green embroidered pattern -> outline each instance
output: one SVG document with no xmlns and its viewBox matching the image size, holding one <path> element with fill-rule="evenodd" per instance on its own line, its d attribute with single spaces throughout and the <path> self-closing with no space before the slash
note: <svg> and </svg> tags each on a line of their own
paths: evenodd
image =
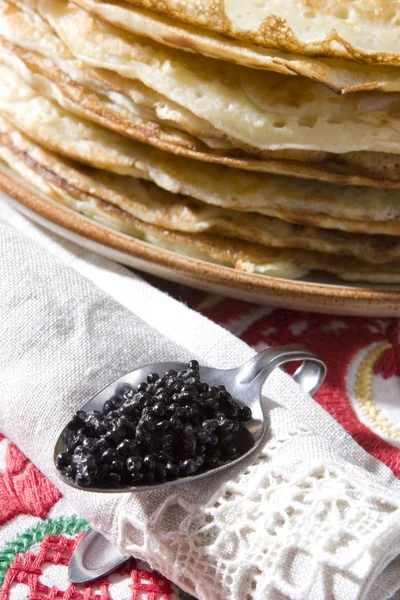
<svg viewBox="0 0 400 600">
<path fill-rule="evenodd" d="M 71 535 L 88 530 L 88 523 L 82 518 L 75 515 L 70 517 L 62 517 L 55 520 L 51 519 L 39 522 L 34 526 L 18 535 L 16 539 L 7 543 L 4 548 L 0 551 L 0 585 L 2 584 L 7 570 L 14 560 L 16 554 L 25 552 L 34 544 L 42 541 L 46 534 L 52 535 L 65 534 Z"/>
</svg>

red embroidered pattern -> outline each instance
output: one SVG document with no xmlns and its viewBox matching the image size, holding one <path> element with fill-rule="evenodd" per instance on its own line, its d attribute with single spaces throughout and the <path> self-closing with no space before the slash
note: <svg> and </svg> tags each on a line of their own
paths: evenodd
<svg viewBox="0 0 400 600">
<path fill-rule="evenodd" d="M 131 583 L 132 593 L 132 600 L 143 600 L 143 592 L 146 592 L 145 600 L 168 600 L 173 590 L 171 583 L 160 575 L 154 573 L 150 573 L 146 571 L 133 569 L 131 572 L 132 585 Z"/>
<path fill-rule="evenodd" d="M 131 561 L 109 576 L 98 580 L 92 585 L 68 585 L 67 590 L 60 590 L 54 587 L 49 587 L 40 581 L 44 565 L 49 564 L 67 566 L 73 551 L 80 537 L 69 539 L 61 535 L 54 536 L 46 535 L 40 545 L 39 551 L 35 554 L 31 552 L 16 555 L 13 563 L 7 571 L 0 593 L 0 600 L 7 600 L 13 585 L 22 584 L 27 586 L 26 600 L 112 600 L 109 588 L 114 578 L 123 575 L 131 578 L 131 593 L 130 600 L 168 600 L 173 591 L 171 583 L 159 574 L 137 569 L 135 559 Z"/>
<path fill-rule="evenodd" d="M 49 481 L 32 463 L 30 463 L 22 453 L 14 444 L 10 443 L 6 449 L 5 471 L 0 473 L 0 525 L 20 514 L 28 514 L 36 517 L 45 518 L 49 510 L 61 496 L 60 492 Z"/>
<path fill-rule="evenodd" d="M 389 466 L 396 476 L 400 477 L 400 451 L 377 435 L 360 422 L 349 403 L 347 395 L 345 378 L 350 362 L 358 352 L 374 343 L 388 341 L 393 346 L 385 352 L 375 364 L 375 373 L 382 373 L 385 378 L 400 375 L 399 321 L 387 319 L 367 319 L 303 313 L 280 309 L 271 310 L 235 300 L 225 299 L 218 304 L 205 311 L 206 316 L 221 323 L 230 324 L 248 314 L 249 306 L 253 306 L 255 315 L 261 311 L 261 316 L 256 316 L 240 336 L 245 342 L 255 347 L 261 347 L 265 344 L 274 345 L 300 343 L 312 350 L 325 361 L 328 367 L 327 379 L 314 397 L 353 437 L 365 450 Z"/>
<path fill-rule="evenodd" d="M 386 349 L 375 364 L 374 371 L 375 374 L 382 374 L 385 379 L 395 376 L 400 376 L 400 355 L 399 332 L 399 325 L 398 321 L 394 321 L 389 327 L 387 333 L 387 340 L 392 344 L 391 348 Z"/>
</svg>

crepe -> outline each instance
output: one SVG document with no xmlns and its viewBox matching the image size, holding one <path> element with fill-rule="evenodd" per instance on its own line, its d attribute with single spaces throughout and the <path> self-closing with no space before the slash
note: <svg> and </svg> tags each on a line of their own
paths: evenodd
<svg viewBox="0 0 400 600">
<path fill-rule="evenodd" d="M 189 52 L 199 53 L 209 57 L 254 68 L 270 70 L 288 75 L 301 75 L 324 84 L 337 93 L 347 93 L 364 90 L 400 91 L 400 80 L 398 68 L 373 64 L 366 64 L 340 59 L 324 58 L 320 56 L 312 57 L 284 52 L 270 47 L 266 48 L 242 40 L 238 41 L 204 28 L 204 21 L 201 27 L 195 27 L 155 12 L 159 7 L 159 2 L 151 11 L 123 2 L 109 2 L 93 0 L 74 0 L 74 2 L 105 21 L 138 35 L 149 37 L 159 43 Z M 148 6 L 145 2 L 141 6 Z"/>
<path fill-rule="evenodd" d="M 377 267 L 349 257 L 337 257 L 333 260 L 329 255 L 305 250 L 272 248 L 230 238 L 207 234 L 188 234 L 157 227 L 139 220 L 117 207 L 89 194 L 85 194 L 80 198 L 76 198 L 73 187 L 68 189 L 61 187 L 60 182 L 48 185 L 44 169 L 40 175 L 12 153 L 6 146 L 0 146 L 0 171 L 26 187 L 29 192 L 53 199 L 92 219 L 113 229 L 147 242 L 156 247 L 171 250 L 179 254 L 238 269 L 242 271 L 272 276 L 297 279 L 306 275 L 312 270 L 321 270 L 331 273 L 344 280 L 367 281 L 378 283 L 400 283 L 400 267 L 399 262 Z M 0 183 L 8 192 L 13 193 L 13 187 L 8 179 L 5 187 L 4 178 L 0 178 Z"/>
<path fill-rule="evenodd" d="M 143 117 L 143 112 L 125 96 L 121 100 L 118 93 L 111 92 L 107 81 L 104 93 L 95 93 L 70 78 L 71 71 L 70 64 L 60 69 L 49 59 L 31 51 L 27 51 L 5 40 L 0 36 L 0 60 L 31 86 L 47 97 L 53 99 L 72 112 L 102 125 L 126 136 L 172 153 L 202 161 L 262 172 L 328 181 L 336 183 L 382 187 L 388 189 L 400 187 L 400 168 L 396 155 L 363 152 L 340 155 L 286 150 L 278 152 L 265 152 L 257 158 L 243 152 L 243 158 L 239 156 L 240 152 L 235 149 L 221 151 L 208 148 L 201 140 L 158 122 L 155 111 L 152 120 Z M 102 77 L 98 73 L 80 71 L 79 79 L 88 78 L 91 88 L 100 88 Z M 141 94 L 148 98 L 147 91 L 136 91 L 135 96 Z"/>
<path fill-rule="evenodd" d="M 178 51 L 121 31 L 92 17 L 85 11 L 63 0 L 38 0 L 38 8 L 70 50 L 89 65 L 115 71 L 126 78 L 139 79 L 143 84 L 192 112 L 233 141 L 263 150 L 298 149 L 341 153 L 357 151 L 400 153 L 400 136 L 398 130 L 398 113 L 400 96 L 375 92 L 355 94 L 343 97 L 334 94 L 323 86 L 303 78 L 288 77 L 268 71 L 261 72 Z"/>
<path fill-rule="evenodd" d="M 184 22 L 192 24 L 203 30 L 214 31 L 237 40 L 255 43 L 263 47 L 279 49 L 300 54 L 342 57 L 361 60 L 373 64 L 389 64 L 398 66 L 400 62 L 398 39 L 398 28 L 400 17 L 400 10 L 397 3 L 383 0 L 337 0 L 268 0 L 190 0 L 183 2 L 177 0 L 127 0 L 134 5 L 143 7 Z"/>
<path fill-rule="evenodd" d="M 104 96 L 103 103 L 116 105 L 130 114 L 133 120 L 132 129 L 136 120 L 145 126 L 145 120 L 161 121 L 198 136 L 202 135 L 206 138 L 221 138 L 221 134 L 213 129 L 207 122 L 197 118 L 193 114 L 156 93 L 137 81 L 127 80 L 111 72 L 87 67 L 80 61 L 76 59 L 72 53 L 55 34 L 46 22 L 35 12 L 28 10 L 28 6 L 20 2 L 11 2 L 7 0 L 0 0 L 0 35 L 3 48 L 8 50 L 8 54 L 14 53 L 21 59 L 33 63 L 34 70 L 44 74 L 54 80 L 56 72 L 60 73 L 56 81 L 64 80 L 64 85 L 79 83 L 85 87 L 88 93 L 95 92 Z M 186 135 L 177 133 L 184 141 Z"/>
<path fill-rule="evenodd" d="M 174 156 L 129 140 L 81 118 L 77 117 L 40 95 L 32 88 L 23 83 L 11 70 L 0 66 L 0 111 L 17 128 L 46 147 L 71 158 L 108 171 L 146 179 L 173 193 L 181 193 L 210 204 L 240 211 L 256 212 L 294 222 L 315 224 L 320 227 L 335 228 L 351 231 L 400 234 L 398 219 L 400 209 L 399 192 L 332 185 L 255 173 L 208 164 L 200 164 L 192 160 Z"/>
<path fill-rule="evenodd" d="M 335 255 L 351 256 L 368 263 L 378 265 L 390 264 L 400 259 L 400 239 L 395 237 L 348 234 L 336 231 L 322 231 L 317 228 L 293 225 L 280 220 L 251 213 L 242 214 L 231 210 L 212 207 L 188 197 L 169 193 L 152 184 L 127 176 L 112 175 L 93 169 L 86 169 L 70 163 L 56 155 L 41 148 L 11 128 L 4 119 L 0 119 L 0 155 L 12 166 L 14 162 L 22 164 L 41 177 L 49 189 L 61 189 L 80 202 L 86 202 L 90 196 L 120 209 L 143 222 L 167 229 L 188 233 L 211 233 L 226 237 L 237 238 L 276 248 L 300 248 Z"/>
<path fill-rule="evenodd" d="M 296 223 L 309 224 L 324 228 L 364 233 L 400 234 L 400 193 L 396 190 L 379 190 L 371 188 L 350 187 L 249 172 L 218 165 L 205 164 L 169 154 L 133 141 L 75 116 L 37 93 L 34 89 L 23 83 L 10 69 L 0 66 L 0 112 L 19 130 L 45 147 L 59 153 L 92 166 L 112 172 L 152 181 L 162 188 L 175 194 L 180 193 L 212 205 L 239 211 L 254 212 Z"/>
<path fill-rule="evenodd" d="M 339 155 L 312 151 L 292 150 L 266 151 L 250 153 L 233 147 L 220 133 L 188 111 L 162 97 L 137 81 L 123 79 L 119 75 L 100 69 L 89 68 L 76 59 L 42 19 L 37 14 L 16 8 L 15 4 L 0 0 L 0 61 L 7 65 L 27 83 L 73 112 L 132 138 L 171 152 L 198 160 L 269 173 L 316 179 L 344 184 L 374 186 L 388 188 L 400 187 L 400 169 L 396 156 L 388 154 L 364 152 Z"/>
<path fill-rule="evenodd" d="M 181 131 L 166 125 L 161 126 L 157 121 L 145 117 L 146 112 L 132 103 L 128 107 L 108 99 L 106 95 L 95 93 L 68 77 L 67 70 L 60 69 L 50 60 L 30 51 L 25 51 L 7 41 L 0 36 L 0 62 L 7 66 L 22 79 L 43 95 L 54 100 L 59 104 L 72 112 L 102 125 L 121 134 L 166 150 L 179 153 L 186 149 L 185 154 L 200 153 L 204 147 L 204 143 Z"/>
</svg>

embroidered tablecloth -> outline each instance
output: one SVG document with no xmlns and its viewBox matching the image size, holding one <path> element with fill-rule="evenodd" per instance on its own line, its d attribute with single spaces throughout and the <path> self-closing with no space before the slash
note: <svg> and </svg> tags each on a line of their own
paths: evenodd
<svg viewBox="0 0 400 600">
<path fill-rule="evenodd" d="M 400 477 L 400 357 L 399 324 L 398 320 L 326 316 L 265 307 L 233 299 L 212 295 L 148 277 L 151 282 L 229 330 L 257 349 L 269 345 L 301 343 L 317 353 L 328 364 L 328 377 L 314 398 L 350 432 L 359 444 L 390 467 L 396 475 Z M 67 578 L 67 564 L 77 542 L 88 525 L 80 516 L 73 513 L 58 491 L 23 455 L 17 447 L 4 438 L 0 439 L 0 600 L 183 600 L 189 597 L 171 583 L 139 561 L 132 559 L 116 572 L 92 585 L 71 585 Z"/>
</svg>

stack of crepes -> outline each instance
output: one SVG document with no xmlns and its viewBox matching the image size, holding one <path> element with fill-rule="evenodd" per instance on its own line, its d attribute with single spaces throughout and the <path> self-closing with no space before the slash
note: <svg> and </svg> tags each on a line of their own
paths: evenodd
<svg viewBox="0 0 400 600">
<path fill-rule="evenodd" d="M 400 45 L 399 31 L 400 7 L 386 0 L 241 0 L 73 0 L 0 0 L 0 169 L 7 178 L 117 230 L 163 248 L 244 271 L 298 279 L 314 271 L 324 271 L 344 280 L 384 283 L 400 282 Z"/>
</svg>

